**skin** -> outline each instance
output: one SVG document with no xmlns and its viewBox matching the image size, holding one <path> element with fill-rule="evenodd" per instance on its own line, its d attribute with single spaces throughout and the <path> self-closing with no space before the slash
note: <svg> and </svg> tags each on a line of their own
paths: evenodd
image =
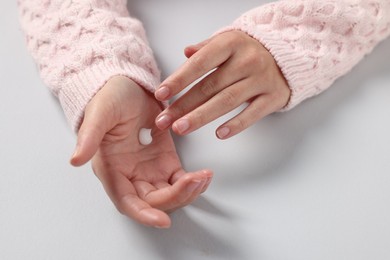
<svg viewBox="0 0 390 260">
<path fill-rule="evenodd" d="M 103 185 L 108 195 L 114 204 L 121 213 L 145 225 L 161 228 L 167 228 L 171 226 L 171 221 L 167 213 L 191 203 L 203 192 L 207 189 L 212 177 L 212 172 L 208 170 L 202 170 L 188 174 L 182 167 L 169 131 L 162 131 L 154 127 L 154 119 L 161 111 L 160 103 L 130 79 L 120 76 L 111 78 L 88 104 L 83 121 L 79 130 L 76 149 L 70 163 L 75 166 L 80 166 L 92 159 L 92 169 Z M 140 144 L 138 138 L 139 130 L 144 127 L 152 129 L 153 142 L 146 146 Z"/>
<path fill-rule="evenodd" d="M 173 131 L 180 135 L 186 135 L 229 112 L 247 102 L 248 106 L 240 113 L 217 128 L 216 134 L 219 139 L 227 139 L 239 133 L 264 117 L 284 107 L 288 102 L 291 93 L 287 83 L 273 57 L 263 45 L 242 31 L 229 31 L 202 42 L 196 45 L 187 47 L 184 52 L 188 59 L 181 67 L 164 81 L 155 93 L 156 99 L 162 101 L 168 100 L 194 82 L 211 71 L 213 71 L 205 77 L 160 114 L 156 119 L 156 126 L 162 130 L 172 127 Z"/>
</svg>

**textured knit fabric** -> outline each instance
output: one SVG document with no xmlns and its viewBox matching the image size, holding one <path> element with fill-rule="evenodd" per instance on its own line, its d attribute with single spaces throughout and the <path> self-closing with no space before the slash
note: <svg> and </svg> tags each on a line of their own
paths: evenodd
<svg viewBox="0 0 390 260">
<path fill-rule="evenodd" d="M 267 4 L 249 11 L 237 19 L 232 26 L 225 28 L 219 32 L 236 29 L 244 31 L 259 41 L 270 51 L 284 75 L 292 91 L 290 101 L 283 110 L 290 109 L 306 99 L 320 93 L 329 87 L 335 80 L 349 71 L 382 40 L 390 35 L 390 0 L 285 0 Z"/>
<path fill-rule="evenodd" d="M 119 75 L 127 76 L 148 90 L 153 92 L 160 82 L 160 73 L 157 67 L 151 50 L 148 45 L 142 25 L 138 20 L 129 17 L 126 5 L 126 0 L 18 0 L 22 27 L 26 35 L 28 47 L 37 63 L 42 77 L 44 81 L 58 98 L 69 121 L 76 132 L 83 117 L 84 110 L 87 104 L 96 93 L 112 76 Z"/>
<path fill-rule="evenodd" d="M 58 97 L 68 119 L 75 130 L 79 127 L 86 105 L 96 93 L 112 76 L 119 75 L 127 76 L 148 90 L 153 92 L 159 83 L 159 71 L 147 42 L 144 31 L 140 22 L 130 17 L 127 11 L 125 0 L 19 0 L 21 23 L 26 35 L 28 47 L 37 63 L 43 80 Z M 346 73 L 390 33 L 390 0 L 284 0 L 264 5 L 249 11 L 241 16 L 230 26 L 223 29 L 217 33 L 232 30 L 242 30 L 261 42 L 273 55 L 293 91 L 289 103 L 284 110 L 290 109 L 305 99 L 321 92 L 328 87 L 338 78 Z"/>
</svg>

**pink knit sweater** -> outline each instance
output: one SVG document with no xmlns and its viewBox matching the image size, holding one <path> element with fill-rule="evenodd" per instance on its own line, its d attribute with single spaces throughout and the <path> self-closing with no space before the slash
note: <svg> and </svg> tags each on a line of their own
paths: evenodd
<svg viewBox="0 0 390 260">
<path fill-rule="evenodd" d="M 125 75 L 153 93 L 160 82 L 160 73 L 148 44 L 141 22 L 129 16 L 126 6 L 126 0 L 18 0 L 22 27 L 26 35 L 28 47 L 37 63 L 43 80 L 58 97 L 66 115 L 73 128 L 77 130 L 81 122 L 86 105 L 99 89 L 114 75 Z M 242 30 L 261 42 L 273 55 L 288 82 L 293 93 L 285 110 L 290 109 L 305 99 L 320 93 L 327 88 L 338 78 L 346 73 L 380 42 L 390 34 L 390 0 L 283 0 L 264 5 L 249 11 L 237 19 L 232 25 L 222 29 L 219 33 L 229 30 Z"/>
</svg>

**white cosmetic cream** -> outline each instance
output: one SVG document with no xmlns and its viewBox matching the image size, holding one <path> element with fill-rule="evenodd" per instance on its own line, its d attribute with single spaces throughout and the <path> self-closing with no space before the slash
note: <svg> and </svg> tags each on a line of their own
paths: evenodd
<svg viewBox="0 0 390 260">
<path fill-rule="evenodd" d="M 151 142 L 152 144 L 153 139 L 151 135 L 151 129 L 147 128 L 141 128 L 139 132 L 139 140 L 140 144 L 145 145 L 145 146 L 150 144 Z"/>
</svg>

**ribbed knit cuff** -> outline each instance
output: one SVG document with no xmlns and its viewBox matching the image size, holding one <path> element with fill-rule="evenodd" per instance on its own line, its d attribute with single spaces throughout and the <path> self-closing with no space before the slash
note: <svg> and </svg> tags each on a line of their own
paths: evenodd
<svg viewBox="0 0 390 260">
<path fill-rule="evenodd" d="M 157 76 L 146 70 L 130 63 L 118 63 L 105 61 L 91 66 L 84 70 L 72 76 L 64 83 L 64 87 L 59 91 L 58 96 L 60 102 L 66 116 L 73 130 L 77 133 L 83 118 L 85 109 L 88 103 L 99 90 L 106 84 L 108 80 L 114 76 L 125 76 L 129 78 L 151 93 L 153 93 L 160 82 L 159 75 Z"/>
</svg>

